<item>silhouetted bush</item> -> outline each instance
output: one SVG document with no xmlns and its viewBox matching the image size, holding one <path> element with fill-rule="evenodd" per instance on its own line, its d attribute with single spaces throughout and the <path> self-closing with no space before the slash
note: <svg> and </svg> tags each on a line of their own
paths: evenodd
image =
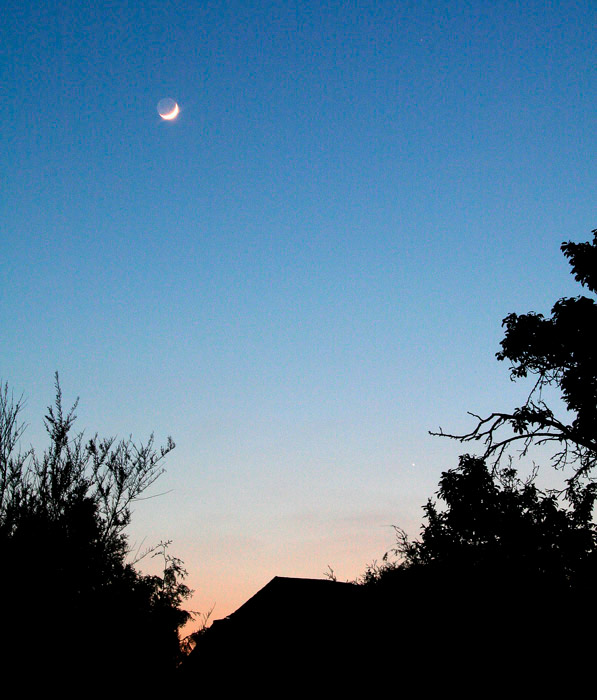
<svg viewBox="0 0 597 700">
<path fill-rule="evenodd" d="M 464 455 L 458 468 L 442 474 L 438 492 L 439 502 L 430 500 L 425 507 L 425 522 L 419 539 L 411 540 L 398 528 L 396 546 L 379 566 L 370 567 L 361 581 L 370 592 L 370 611 L 377 622 L 373 637 L 386 640 L 388 628 L 399 631 L 400 637 L 382 648 L 380 655 L 390 664 L 393 653 L 410 672 L 442 680 L 444 686 L 479 692 L 499 683 L 503 690 L 523 682 L 529 691 L 562 682 L 562 675 L 550 681 L 549 673 L 557 669 L 578 667 L 568 680 L 572 685 L 590 671 L 589 647 L 581 642 L 597 620 L 590 599 L 597 577 L 597 536 L 591 515 L 595 492 L 592 486 L 576 492 L 577 498 L 563 505 L 555 494 L 539 491 L 532 477 L 522 482 L 511 467 L 491 473 L 482 459 Z"/>
<path fill-rule="evenodd" d="M 0 391 L 0 553 L 4 565 L 0 585 L 2 608 L 2 636 L 9 649 L 4 658 L 8 671 L 27 685 L 34 683 L 63 688 L 87 678 L 117 679 L 121 689 L 129 684 L 138 689 L 151 678 L 151 686 L 170 678 L 181 657 L 179 631 L 191 615 L 180 606 L 191 592 L 182 582 L 186 574 L 179 560 L 167 554 L 167 543 L 161 543 L 154 552 L 163 556 L 164 568 L 162 576 L 143 575 L 128 560 L 128 545 L 125 529 L 130 520 L 131 504 L 162 474 L 162 460 L 174 446 L 170 438 L 164 448 L 154 449 L 152 436 L 146 444 L 93 437 L 85 441 L 82 433 L 72 435 L 75 405 L 67 415 L 63 411 L 60 387 L 56 376 L 56 399 L 45 419 L 50 445 L 40 457 L 32 449 L 22 454 L 17 448 L 25 426 L 20 421 L 22 401 L 14 401 L 5 384 Z"/>
</svg>

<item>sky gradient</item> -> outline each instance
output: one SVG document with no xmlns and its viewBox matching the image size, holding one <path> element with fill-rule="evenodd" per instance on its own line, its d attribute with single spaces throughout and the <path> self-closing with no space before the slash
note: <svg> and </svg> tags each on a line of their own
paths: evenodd
<svg viewBox="0 0 597 700">
<path fill-rule="evenodd" d="M 330 565 L 341 579 L 353 578 L 392 545 L 392 523 L 417 535 L 423 502 L 433 493 L 442 470 L 456 466 L 462 446 L 428 436 L 428 430 L 469 428 L 466 413 L 512 407 L 526 392 L 508 381 L 507 367 L 495 361 L 503 316 L 512 311 L 548 311 L 558 297 L 580 293 L 558 248 L 562 240 L 586 240 L 596 226 L 597 132 L 596 8 L 594 2 L 238 2 L 9 2 L 1 27 L 2 135 L 0 148 L 2 225 L 0 377 L 27 398 L 28 442 L 43 446 L 41 419 L 53 396 L 53 373 L 59 371 L 66 403 L 80 397 L 78 428 L 144 440 L 153 430 L 159 442 L 171 435 L 177 444 L 153 498 L 137 505 L 130 540 L 143 548 L 169 538 L 189 571 L 195 608 L 221 618 L 275 575 L 320 577 Z M 176 99 L 182 112 L 173 122 L 162 122 L 155 107 L 164 96 Z"/>
</svg>

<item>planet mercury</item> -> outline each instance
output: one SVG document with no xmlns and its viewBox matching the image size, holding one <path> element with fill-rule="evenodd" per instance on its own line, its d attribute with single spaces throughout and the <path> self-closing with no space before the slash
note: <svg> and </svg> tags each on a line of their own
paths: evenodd
<svg viewBox="0 0 597 700">
<path fill-rule="evenodd" d="M 175 119 L 178 115 L 180 110 L 178 105 L 173 99 L 168 97 L 169 98 L 164 98 L 159 101 L 157 106 L 157 110 L 161 118 L 165 120 L 171 120 Z"/>
</svg>

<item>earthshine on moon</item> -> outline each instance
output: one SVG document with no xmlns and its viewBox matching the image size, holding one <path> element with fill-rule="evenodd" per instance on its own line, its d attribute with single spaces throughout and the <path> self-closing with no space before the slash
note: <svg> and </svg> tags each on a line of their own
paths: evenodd
<svg viewBox="0 0 597 700">
<path fill-rule="evenodd" d="M 157 106 L 157 110 L 161 118 L 165 120 L 171 120 L 175 119 L 178 115 L 180 110 L 178 104 L 171 98 L 164 98 L 159 101 Z"/>
</svg>

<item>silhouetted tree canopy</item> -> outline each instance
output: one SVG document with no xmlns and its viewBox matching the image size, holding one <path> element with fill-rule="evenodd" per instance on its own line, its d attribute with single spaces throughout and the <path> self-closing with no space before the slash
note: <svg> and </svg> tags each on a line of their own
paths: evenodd
<svg viewBox="0 0 597 700">
<path fill-rule="evenodd" d="M 0 550 L 4 571 L 0 584 L 3 613 L 2 637 L 10 646 L 7 668 L 34 670 L 51 687 L 54 682 L 64 687 L 82 677 L 118 678 L 121 687 L 128 682 L 138 687 L 152 676 L 154 684 L 170 677 L 181 657 L 179 631 L 191 615 L 181 607 L 191 592 L 182 582 L 186 574 L 180 560 L 168 554 L 167 543 L 160 543 L 149 555 L 163 557 L 163 575 L 142 575 L 129 559 L 129 547 L 125 530 L 130 521 L 132 503 L 161 475 L 163 458 L 175 447 L 170 438 L 162 448 L 155 448 L 153 436 L 144 444 L 95 436 L 85 439 L 83 433 L 73 434 L 76 404 L 67 414 L 63 411 L 61 391 L 56 375 L 56 400 L 44 419 L 50 445 L 40 456 L 32 449 L 22 453 L 17 449 L 25 427 L 19 420 L 24 401 L 13 399 L 6 384 L 0 389 Z"/>
<path fill-rule="evenodd" d="M 527 402 L 511 411 L 495 412 L 484 418 L 474 414 L 478 421 L 473 431 L 463 435 L 437 433 L 466 443 L 480 441 L 486 449 L 481 457 L 463 455 L 457 468 L 442 473 L 436 498 L 424 506 L 425 520 L 419 539 L 410 540 L 404 531 L 396 527 L 397 543 L 380 564 L 369 567 L 361 581 L 372 591 L 373 608 L 403 631 L 421 652 L 408 655 L 409 663 L 423 673 L 426 668 L 438 668 L 455 686 L 463 679 L 473 680 L 468 691 L 499 680 L 498 672 L 519 684 L 523 677 L 527 692 L 550 689 L 564 681 L 570 687 L 588 675 L 593 658 L 583 639 L 597 621 L 591 599 L 597 577 L 597 532 L 593 519 L 597 482 L 592 473 L 597 463 L 597 358 L 594 331 L 597 326 L 597 305 L 592 298 L 581 296 L 557 300 L 548 319 L 539 313 L 509 314 L 504 320 L 505 333 L 497 359 L 510 361 L 511 379 L 534 378 Z M 552 463 L 557 467 L 572 466 L 565 491 L 543 491 L 536 486 L 537 469 L 524 481 L 512 467 L 510 448 L 518 446 L 525 456 L 532 445 L 555 445 Z M 597 294 L 597 229 L 591 242 L 561 244 L 575 278 L 593 294 Z M 558 412 L 543 399 L 549 387 L 558 389 L 564 406 Z"/>
<path fill-rule="evenodd" d="M 522 481 L 512 467 L 490 471 L 483 459 L 463 454 L 457 468 L 443 473 L 439 482 L 438 501 L 430 499 L 424 507 L 426 521 L 419 540 L 409 541 L 402 529 L 397 529 L 397 545 L 393 551 L 400 563 L 390 564 L 388 568 L 407 570 L 424 569 L 460 578 L 463 571 L 466 577 L 487 577 L 489 581 L 515 576 L 519 584 L 542 585 L 568 590 L 583 584 L 583 577 L 594 560 L 597 549 L 596 530 L 592 520 L 593 507 L 597 492 L 594 484 L 567 491 L 568 500 L 561 504 L 558 493 L 544 492 L 536 486 L 534 475 Z M 373 569 L 369 574 L 372 581 L 379 577 Z"/>
<path fill-rule="evenodd" d="M 484 418 L 477 416 L 478 422 L 474 430 L 466 435 L 449 435 L 443 432 L 438 433 L 466 442 L 481 441 L 486 445 L 485 457 L 501 458 L 509 447 L 520 444 L 524 455 L 532 444 L 556 443 L 553 463 L 560 468 L 570 464 L 574 466 L 573 482 L 589 476 L 597 464 L 597 347 L 594 336 L 597 325 L 597 305 L 592 297 L 578 296 L 573 298 L 562 298 L 555 303 L 549 319 L 538 313 L 510 314 L 502 321 L 506 331 L 496 358 L 511 362 L 510 371 L 512 380 L 533 376 L 534 384 L 526 402 L 512 411 L 495 412 Z M 593 294 L 597 294 L 597 230 L 593 230 L 593 242 L 578 243 L 568 242 L 562 244 L 561 249 L 569 261 L 575 278 Z M 560 415 L 542 399 L 546 387 L 557 387 L 569 415 Z"/>
<path fill-rule="evenodd" d="M 597 572 L 597 532 L 591 516 L 596 493 L 592 484 L 570 488 L 567 502 L 562 503 L 556 493 L 544 492 L 536 486 L 534 475 L 522 481 L 511 467 L 489 470 L 483 459 L 464 454 L 457 468 L 442 473 L 436 500 L 429 500 L 424 508 L 425 520 L 419 539 L 411 540 L 397 527 L 397 543 L 381 564 L 369 567 L 361 581 L 370 592 L 370 607 L 375 621 L 370 633 L 377 639 L 391 629 L 399 631 L 388 650 L 371 644 L 373 659 L 381 655 L 390 664 L 395 658 L 409 678 L 454 688 L 471 697 L 499 687 L 503 690 L 516 686 L 520 693 L 546 691 L 566 684 L 569 690 L 590 672 L 592 654 L 583 640 L 597 620 L 591 601 Z"/>
</svg>

